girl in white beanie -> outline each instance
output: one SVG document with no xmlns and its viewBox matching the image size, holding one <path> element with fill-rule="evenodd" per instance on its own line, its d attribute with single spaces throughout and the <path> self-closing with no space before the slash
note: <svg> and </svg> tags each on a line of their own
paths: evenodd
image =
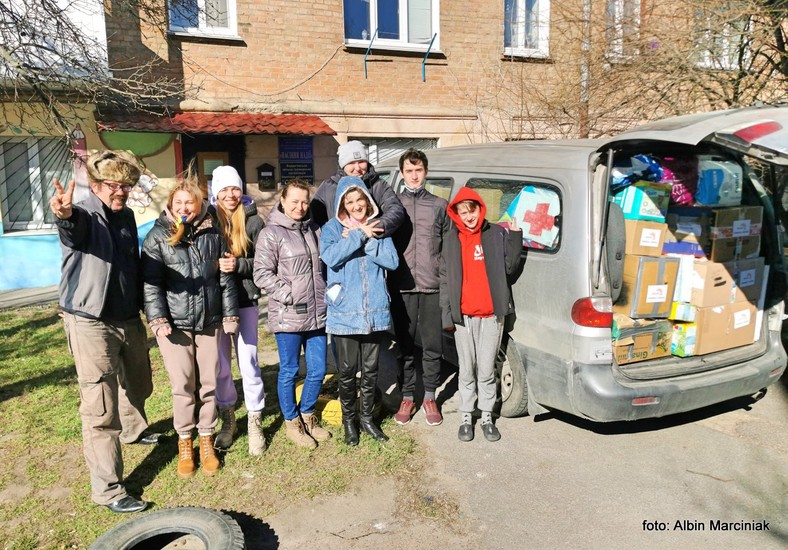
<svg viewBox="0 0 788 550">
<path fill-rule="evenodd" d="M 253 283 L 253 261 L 257 237 L 264 225 L 258 214 L 254 200 L 242 193 L 242 181 L 237 171 L 232 166 L 221 166 L 214 169 L 211 187 L 211 211 L 218 223 L 220 232 L 226 241 L 229 253 L 218 262 L 221 271 L 234 274 L 239 291 L 240 326 L 234 342 L 244 393 L 244 399 L 248 414 L 248 442 L 250 455 L 260 455 L 267 448 L 262 426 L 262 412 L 264 408 L 264 388 L 257 356 L 258 330 L 258 300 L 261 292 Z M 217 377 L 216 398 L 222 425 L 216 437 L 216 446 L 228 449 L 236 432 L 235 407 L 238 398 L 232 376 L 231 363 L 233 337 L 222 333 L 219 348 L 220 369 Z"/>
</svg>

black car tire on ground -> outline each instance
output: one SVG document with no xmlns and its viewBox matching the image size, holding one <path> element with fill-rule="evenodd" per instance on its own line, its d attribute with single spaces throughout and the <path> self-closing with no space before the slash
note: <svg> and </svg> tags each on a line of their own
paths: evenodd
<svg viewBox="0 0 788 550">
<path fill-rule="evenodd" d="M 500 415 L 508 418 L 525 416 L 528 412 L 528 388 L 525 368 L 516 344 L 506 333 L 503 338 L 496 367 L 496 372 L 500 386 L 499 391 L 501 402 Z"/>
<path fill-rule="evenodd" d="M 145 541 L 168 535 L 193 535 L 200 539 L 207 549 L 245 550 L 244 537 L 239 525 L 234 519 L 219 511 L 205 508 L 191 507 L 179 507 L 160 510 L 142 514 L 107 531 L 90 546 L 88 550 L 132 550 Z M 150 545 L 142 544 L 140 548 L 150 548 Z"/>
</svg>

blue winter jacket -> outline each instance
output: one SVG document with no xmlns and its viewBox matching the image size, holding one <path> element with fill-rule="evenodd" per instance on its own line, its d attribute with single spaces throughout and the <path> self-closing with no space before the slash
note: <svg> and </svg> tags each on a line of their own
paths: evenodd
<svg viewBox="0 0 788 550">
<path fill-rule="evenodd" d="M 360 228 L 353 228 L 344 209 L 339 207 L 346 193 L 352 189 L 360 189 L 374 209 L 367 221 L 374 219 L 380 212 L 361 178 L 349 176 L 340 179 L 338 183 L 335 204 L 336 215 L 323 226 L 320 242 L 320 257 L 327 267 L 327 286 L 325 295 L 327 311 L 326 331 L 331 334 L 344 335 L 360 335 L 390 329 L 392 325 L 389 307 L 390 301 L 386 286 L 386 270 L 395 270 L 398 265 L 398 256 L 391 238 L 368 238 Z M 346 228 L 349 232 L 345 238 L 342 234 Z"/>
</svg>

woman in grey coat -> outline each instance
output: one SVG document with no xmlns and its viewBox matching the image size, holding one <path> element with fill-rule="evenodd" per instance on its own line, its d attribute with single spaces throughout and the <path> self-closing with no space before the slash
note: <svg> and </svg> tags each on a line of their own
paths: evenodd
<svg viewBox="0 0 788 550">
<path fill-rule="evenodd" d="M 332 435 L 318 424 L 315 408 L 326 371 L 326 305 L 324 300 L 325 286 L 319 256 L 319 229 L 308 214 L 310 189 L 307 183 L 294 179 L 284 187 L 280 202 L 271 212 L 266 225 L 260 233 L 257 242 L 254 263 L 254 283 L 268 293 L 268 327 L 276 338 L 280 362 L 278 381 L 278 395 L 281 410 L 285 420 L 287 437 L 297 445 L 314 449 L 319 441 L 325 441 Z M 301 348 L 305 348 L 307 373 L 299 404 L 295 401 L 295 382 L 299 368 Z"/>
</svg>

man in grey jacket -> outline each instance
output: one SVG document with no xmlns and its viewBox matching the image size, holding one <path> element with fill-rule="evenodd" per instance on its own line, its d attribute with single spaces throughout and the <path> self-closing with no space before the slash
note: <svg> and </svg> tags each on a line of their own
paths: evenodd
<svg viewBox="0 0 788 550">
<path fill-rule="evenodd" d="M 89 156 L 87 163 L 90 192 L 86 200 L 72 205 L 75 183 L 71 181 L 65 190 L 55 179 L 56 192 L 50 200 L 50 207 L 56 218 L 62 253 L 62 272 L 60 286 L 60 301 L 69 348 L 74 358 L 78 378 L 84 454 L 90 474 L 93 501 L 117 513 L 144 511 L 148 503 L 129 495 L 123 485 L 123 466 L 121 443 L 154 444 L 158 438 L 157 434 L 146 434 L 148 426 L 144 406 L 153 389 L 145 329 L 141 321 L 142 289 L 139 267 L 140 255 L 134 213 L 125 205 L 130 191 L 141 175 L 136 157 L 124 151 L 100 151 Z"/>
<path fill-rule="evenodd" d="M 428 168 L 428 160 L 424 152 L 411 148 L 400 157 L 399 164 L 405 186 L 398 196 L 406 212 L 405 220 L 395 233 L 393 239 L 400 255 L 399 268 L 388 280 L 391 292 L 391 308 L 396 336 L 401 356 L 400 382 L 403 399 L 394 419 L 399 424 L 408 424 L 416 410 L 414 399 L 416 381 L 415 338 L 417 330 L 421 340 L 424 399 L 422 404 L 426 423 L 434 426 L 442 423 L 442 416 L 434 398 L 439 384 L 442 350 L 442 332 L 439 291 L 440 287 L 439 266 L 443 236 L 448 224 L 446 200 L 427 191 L 425 185 Z"/>
</svg>

